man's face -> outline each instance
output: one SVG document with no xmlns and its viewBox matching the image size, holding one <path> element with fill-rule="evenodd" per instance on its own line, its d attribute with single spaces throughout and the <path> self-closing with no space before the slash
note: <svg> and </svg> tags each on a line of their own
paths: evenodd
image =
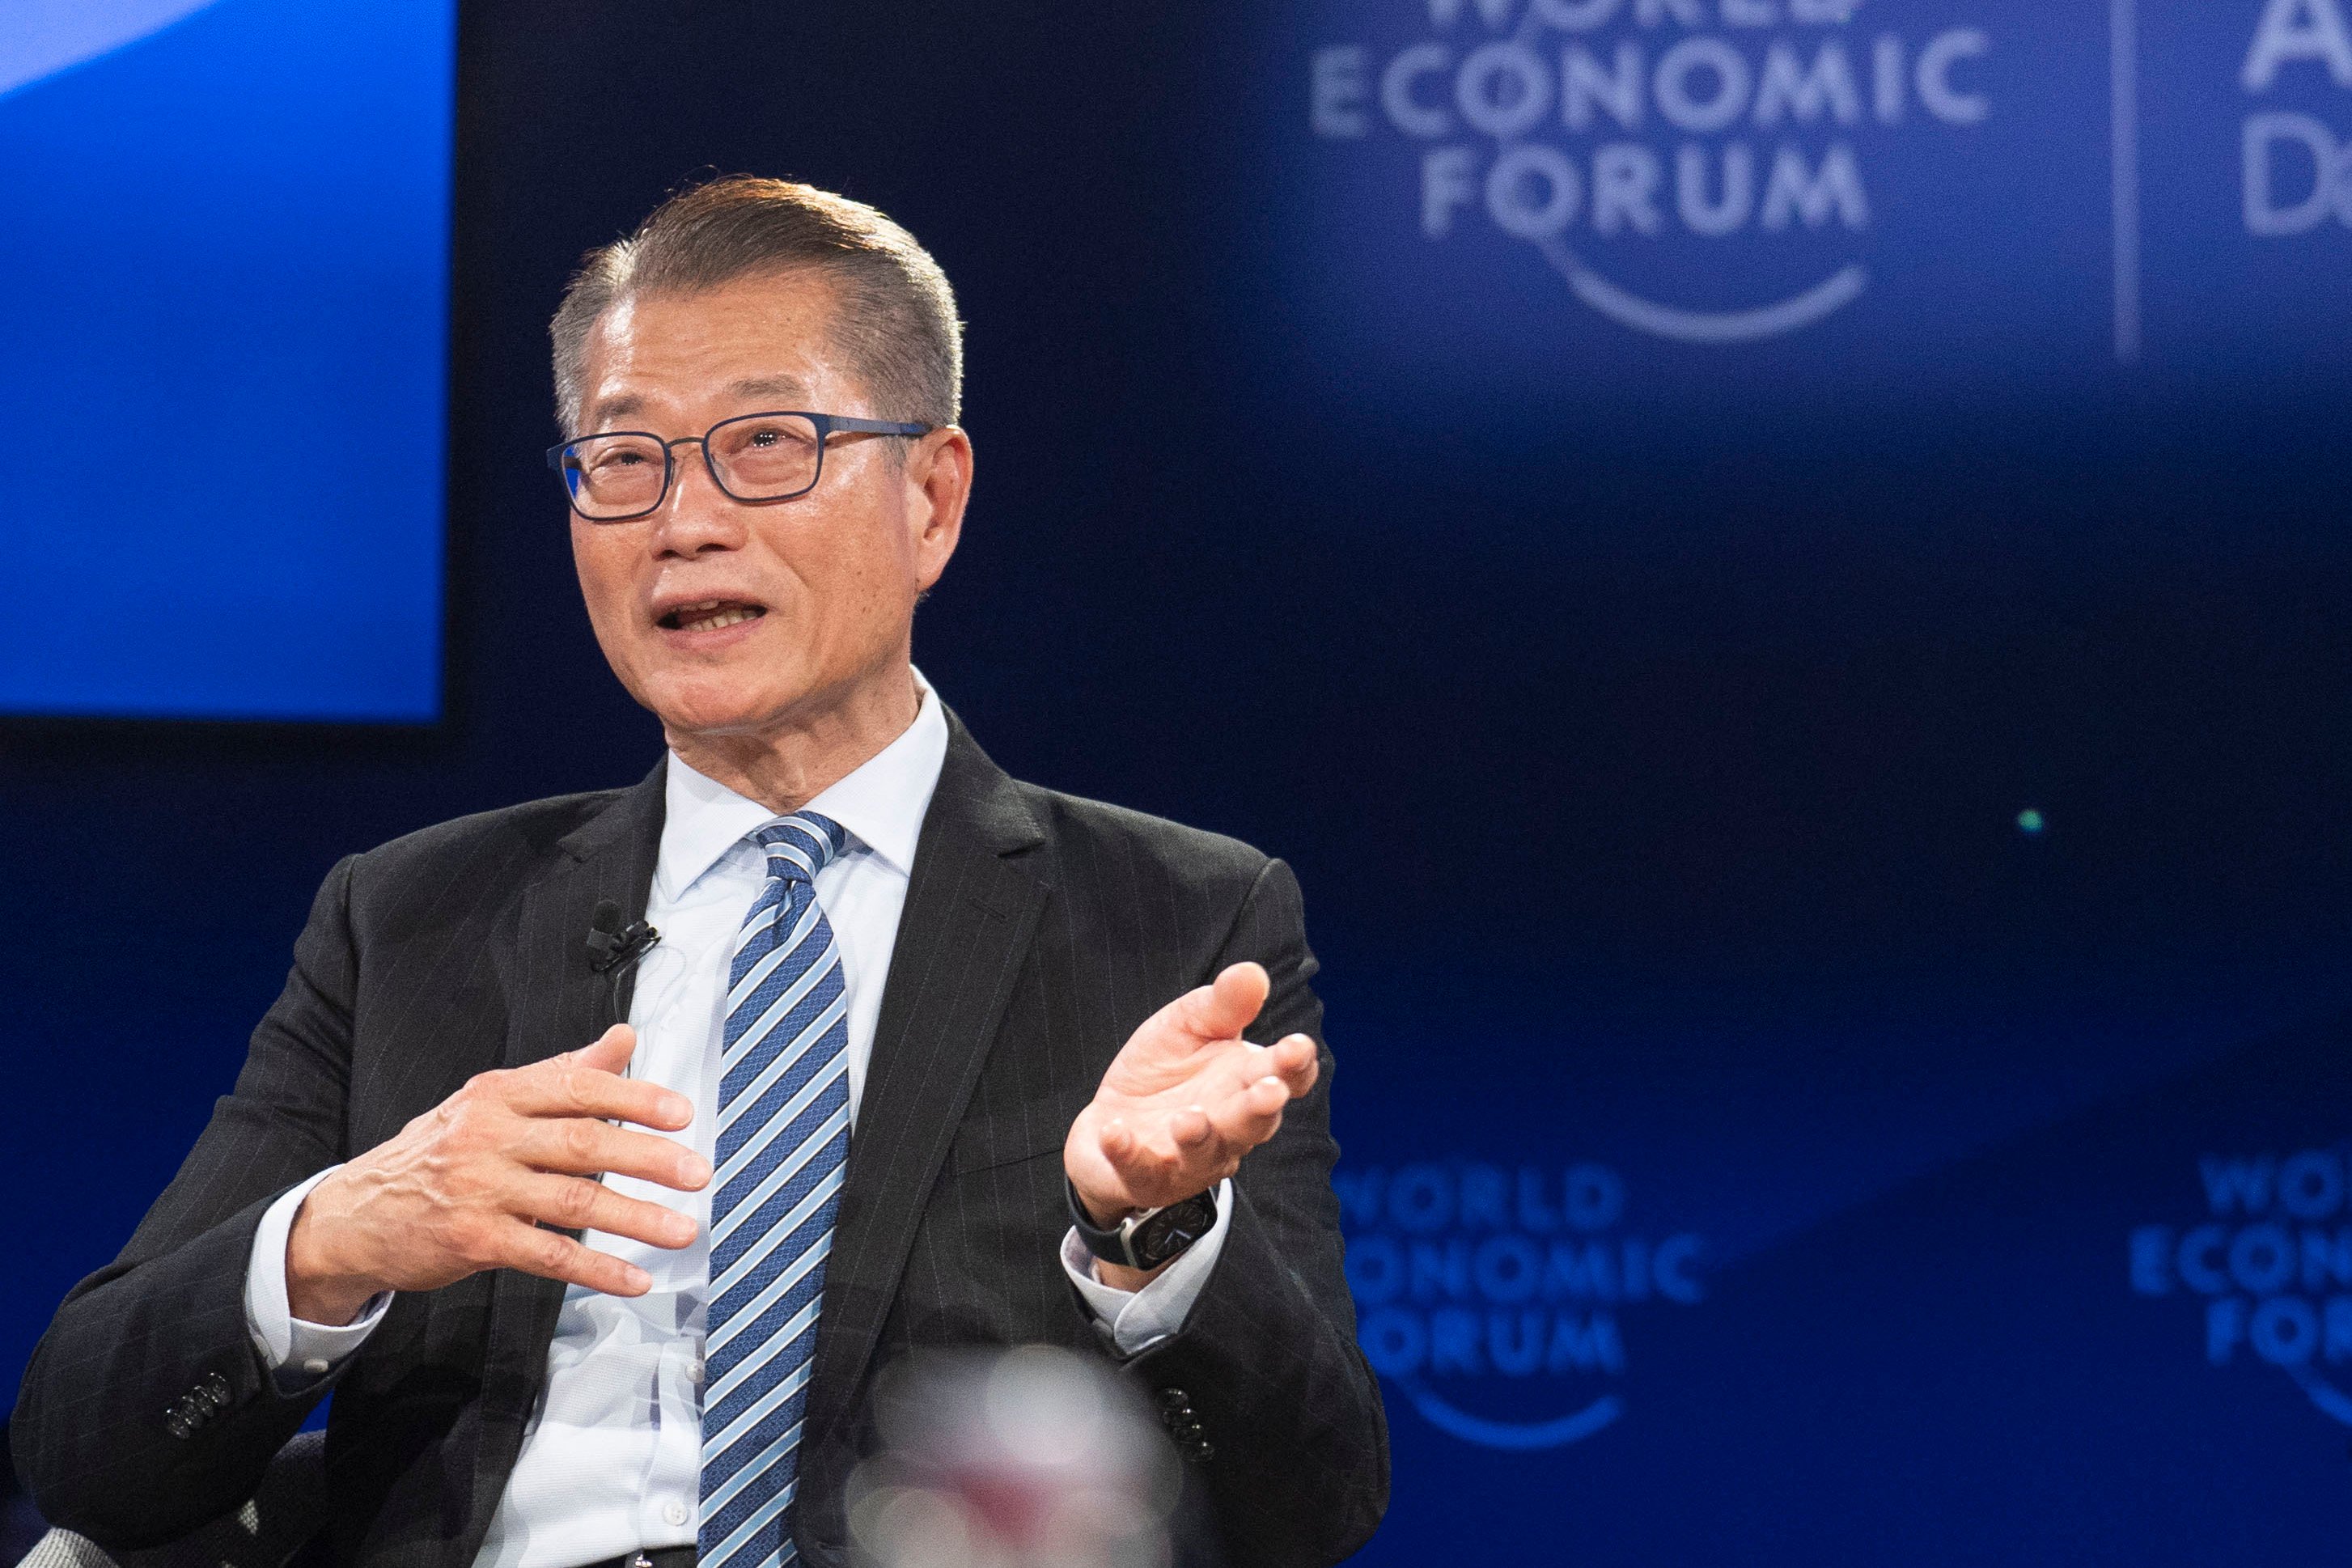
<svg viewBox="0 0 2352 1568">
<path fill-rule="evenodd" d="M 912 439 L 837 434 L 826 448 L 817 488 L 793 500 L 765 504 L 738 503 L 715 487 L 697 443 L 676 448 L 676 479 L 654 514 L 614 524 L 571 519 L 574 558 L 593 626 L 604 652 L 625 688 L 678 737 L 765 734 L 822 723 L 905 668 L 915 600 L 937 581 L 955 546 L 970 482 L 970 447 L 959 430 Z M 835 290 L 821 277 L 803 272 L 748 278 L 701 292 L 624 298 L 590 333 L 584 364 L 581 435 L 621 428 L 690 437 L 733 416 L 785 409 L 900 419 L 905 411 L 877 409 L 830 341 Z M 891 445 L 903 447 L 904 464 L 891 463 Z"/>
</svg>

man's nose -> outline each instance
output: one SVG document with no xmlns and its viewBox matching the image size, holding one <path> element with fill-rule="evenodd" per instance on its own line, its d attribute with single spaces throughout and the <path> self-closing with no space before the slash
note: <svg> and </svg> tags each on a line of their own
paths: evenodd
<svg viewBox="0 0 2352 1568">
<path fill-rule="evenodd" d="M 658 554 L 693 556 L 712 551 L 740 548 L 745 539 L 743 507 L 724 493 L 714 481 L 698 440 L 683 444 L 676 458 L 673 482 L 654 516 L 656 528 L 654 544 Z"/>
</svg>

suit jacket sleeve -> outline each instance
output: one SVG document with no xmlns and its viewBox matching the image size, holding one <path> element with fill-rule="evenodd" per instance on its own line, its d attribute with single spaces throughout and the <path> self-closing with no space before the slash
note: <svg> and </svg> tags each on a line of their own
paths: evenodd
<svg viewBox="0 0 2352 1568">
<path fill-rule="evenodd" d="M 1357 1344 L 1354 1311 L 1343 1272 L 1339 1205 L 1328 1178 L 1339 1152 L 1328 1130 L 1332 1056 L 1322 1041 L 1321 1006 L 1309 984 L 1318 966 L 1306 942 L 1299 886 L 1286 864 L 1269 861 L 1244 900 L 1215 967 L 1254 958 L 1269 970 L 1273 991 L 1251 1037 L 1269 1042 L 1300 1031 L 1317 1039 L 1322 1069 L 1314 1090 L 1290 1106 L 1276 1136 L 1244 1158 L 1234 1184 L 1236 1206 L 1223 1252 L 1180 1334 L 1143 1352 L 1130 1364 L 1154 1391 L 1181 1391 L 1213 1455 L 1202 1468 L 1224 1546 L 1241 1564 L 1334 1563 L 1363 1543 L 1385 1510 L 1389 1484 L 1388 1436 L 1377 1384 Z"/>
<path fill-rule="evenodd" d="M 349 910 L 352 861 L 338 864 L 317 897 L 283 994 L 257 1027 L 233 1093 L 218 1100 L 205 1131 L 118 1258 L 70 1291 L 30 1360 L 9 1430 L 16 1468 L 46 1518 L 115 1550 L 163 1543 L 236 1506 L 251 1494 L 265 1467 L 334 1379 L 283 1397 L 267 1374 L 247 1331 L 243 1297 L 254 1232 L 272 1198 L 343 1155 L 357 964 Z"/>
</svg>

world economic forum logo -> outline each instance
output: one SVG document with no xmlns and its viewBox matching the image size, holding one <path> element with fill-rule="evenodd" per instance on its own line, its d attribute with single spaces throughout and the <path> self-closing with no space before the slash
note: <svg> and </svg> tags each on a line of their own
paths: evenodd
<svg viewBox="0 0 2352 1568">
<path fill-rule="evenodd" d="M 1593 1436 L 1620 1418 L 1633 1356 L 1628 1321 L 1647 1313 L 1689 1309 L 1703 1301 L 1703 1240 L 1690 1232 L 1649 1233 L 1627 1225 L 1628 1187 L 1618 1172 L 1598 1163 L 1501 1165 L 1470 1159 L 1341 1170 L 1334 1174 L 1347 1235 L 1347 1271 L 1359 1314 L 1359 1339 L 1370 1363 L 1435 1427 L 1471 1443 L 1509 1450 L 1549 1448 Z"/>
<path fill-rule="evenodd" d="M 1924 26 L 1870 15 L 1864 0 L 1412 0 L 1421 36 L 1405 42 L 1333 42 L 1310 56 L 1310 121 L 1317 136 L 1339 142 L 1403 142 L 1418 150 L 1417 198 L 1422 233 L 1441 244 L 1472 220 L 1533 246 L 1584 304 L 1628 329 L 1689 343 L 1730 344 L 1777 337 L 1825 320 L 1864 294 L 1871 281 L 1860 241 L 1878 219 L 1872 160 L 1904 137 L 1960 135 L 1995 112 L 1980 77 L 1994 40 L 1984 28 L 1946 19 Z M 1692 272 L 1739 279 L 1757 295 L 1729 305 L 1690 298 Z"/>
<path fill-rule="evenodd" d="M 2275 1369 L 2292 1378 L 2318 1409 L 2340 1423 L 2352 1426 L 2352 1397 L 2339 1380 L 2352 1372 L 2352 1165 L 2343 1148 L 2318 1148 L 2286 1154 L 2207 1155 L 2198 1163 L 2204 1213 L 2183 1224 L 2150 1224 L 2134 1228 L 2128 1237 L 2129 1282 L 2136 1294 L 2151 1298 L 2188 1297 L 2202 1303 L 2203 1359 L 2216 1370 L 2248 1365 Z"/>
</svg>

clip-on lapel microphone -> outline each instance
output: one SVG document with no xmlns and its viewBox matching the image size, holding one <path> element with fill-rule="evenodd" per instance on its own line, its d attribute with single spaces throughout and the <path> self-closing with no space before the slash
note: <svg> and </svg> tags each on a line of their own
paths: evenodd
<svg viewBox="0 0 2352 1568">
<path fill-rule="evenodd" d="M 604 973 L 642 957 L 657 941 L 659 932 L 642 919 L 623 927 L 621 905 L 610 899 L 598 901 L 592 915 L 592 929 L 585 940 L 593 973 Z"/>
</svg>

